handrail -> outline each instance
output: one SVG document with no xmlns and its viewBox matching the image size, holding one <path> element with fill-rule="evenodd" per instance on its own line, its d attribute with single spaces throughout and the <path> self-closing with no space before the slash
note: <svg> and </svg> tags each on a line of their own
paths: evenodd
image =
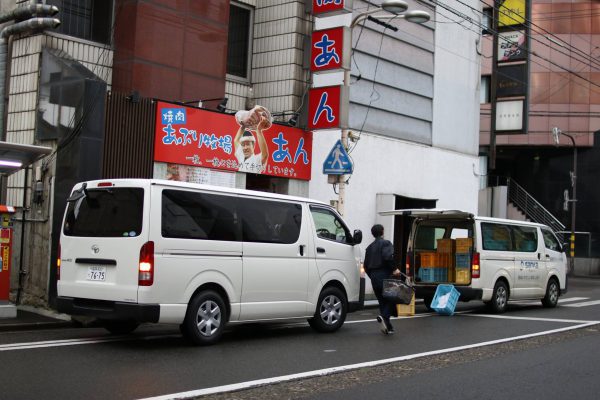
<svg viewBox="0 0 600 400">
<path fill-rule="evenodd" d="M 563 236 L 558 232 L 565 231 L 565 225 L 563 224 L 546 209 L 532 196 L 522 187 L 512 179 L 508 178 L 508 199 L 514 204 L 529 218 L 536 222 L 544 224 L 548 226 L 558 235 Z"/>
</svg>

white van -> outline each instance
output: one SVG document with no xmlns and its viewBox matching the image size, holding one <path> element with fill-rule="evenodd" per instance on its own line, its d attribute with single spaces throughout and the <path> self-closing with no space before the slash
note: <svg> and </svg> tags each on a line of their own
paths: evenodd
<svg viewBox="0 0 600 400">
<path fill-rule="evenodd" d="M 475 216 L 471 213 L 454 210 L 414 209 L 381 212 L 381 215 L 400 215 L 413 217 L 407 248 L 406 261 L 407 275 L 413 278 L 416 288 L 416 297 L 424 299 L 425 304 L 429 306 L 439 283 L 453 284 L 460 293 L 459 301 L 482 300 L 496 313 L 505 312 L 508 300 L 539 299 L 545 307 L 556 307 L 559 296 L 567 291 L 567 258 L 559 241 L 551 229 L 544 225 L 530 222 Z"/>
<path fill-rule="evenodd" d="M 184 336 L 197 344 L 211 344 L 218 340 L 228 323 L 296 318 L 308 318 L 310 325 L 319 332 L 332 332 L 342 327 L 347 313 L 361 308 L 364 298 L 364 279 L 360 275 L 360 230 L 351 232 L 336 211 L 327 204 L 303 198 L 267 193 L 160 180 L 129 179 L 91 181 L 77 184 L 68 200 L 60 240 L 58 267 L 59 272 L 57 306 L 58 312 L 97 317 L 111 333 L 131 333 L 141 322 L 178 323 Z"/>
</svg>

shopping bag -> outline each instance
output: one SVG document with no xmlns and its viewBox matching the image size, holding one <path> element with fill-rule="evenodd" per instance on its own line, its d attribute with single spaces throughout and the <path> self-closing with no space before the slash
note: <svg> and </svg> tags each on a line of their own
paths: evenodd
<svg viewBox="0 0 600 400">
<path fill-rule="evenodd" d="M 414 288 L 410 285 L 400 280 L 396 279 L 385 279 L 383 282 L 383 289 L 382 296 L 389 301 L 396 304 L 410 304 L 414 293 Z"/>
</svg>

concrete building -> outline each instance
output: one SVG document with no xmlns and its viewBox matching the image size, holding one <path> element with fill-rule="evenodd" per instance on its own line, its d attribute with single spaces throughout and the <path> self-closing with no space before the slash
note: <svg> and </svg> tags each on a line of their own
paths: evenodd
<svg viewBox="0 0 600 400">
<path fill-rule="evenodd" d="M 568 198 L 573 199 L 573 191 L 570 173 L 573 169 L 574 146 L 578 149 L 576 220 L 576 257 L 599 257 L 598 237 L 600 222 L 597 211 L 600 194 L 595 183 L 599 172 L 597 135 L 600 127 L 600 65 L 597 60 L 600 25 L 597 14 L 598 4 L 593 1 L 553 1 L 534 0 L 522 3 L 529 6 L 525 21 L 529 26 L 529 34 L 524 36 L 520 48 L 529 66 L 524 84 L 527 89 L 528 106 L 524 115 L 526 130 L 521 134 L 496 134 L 495 168 L 490 168 L 489 184 L 503 186 L 505 193 L 503 203 L 509 198 L 509 206 L 495 216 L 536 219 L 516 205 L 514 197 L 517 191 L 528 194 L 560 222 L 567 241 L 572 225 L 573 202 L 565 202 L 565 190 Z M 480 138 L 481 150 L 486 160 L 491 156 L 492 107 L 490 100 L 493 60 L 493 40 L 495 35 L 507 36 L 506 30 L 494 31 L 492 22 L 501 15 L 490 0 L 483 11 L 489 23 L 484 28 L 482 54 L 482 97 Z M 574 138 L 574 145 L 565 134 L 560 137 L 560 146 L 556 148 L 552 133 L 553 126 Z"/>
<path fill-rule="evenodd" d="M 69 188 L 79 180 L 121 176 L 155 176 L 165 173 L 165 166 L 152 161 L 151 147 L 144 147 L 153 135 L 153 119 L 135 123 L 138 130 L 147 136 L 139 144 L 128 126 L 126 107 L 152 107 L 152 99 L 181 102 L 216 99 L 202 102 L 204 107 L 214 109 L 222 97 L 228 97 L 227 111 L 232 112 L 259 104 L 271 109 L 276 121 L 284 122 L 299 112 L 305 120 L 307 91 L 312 84 L 305 53 L 314 25 L 320 23 L 307 12 L 304 0 L 210 0 L 179 2 L 109 0 L 75 1 L 45 0 L 61 9 L 59 29 L 10 38 L 6 141 L 52 147 L 54 152 L 32 166 L 26 175 L 24 170 L 7 177 L 4 203 L 19 210 L 12 224 L 18 237 L 24 226 L 23 242 L 16 244 L 11 283 L 12 299 L 32 304 L 51 304 L 55 291 L 55 264 L 62 213 Z M 480 31 L 465 29 L 461 17 L 480 5 L 476 0 L 446 2 L 443 8 L 426 1 L 408 1 L 409 8 L 428 11 L 433 18 L 422 26 L 399 19 L 387 21 L 398 28 L 397 33 L 367 20 L 353 28 L 353 55 L 350 92 L 350 129 L 356 138 L 348 150 L 356 167 L 345 189 L 345 217 L 351 226 L 366 232 L 364 247 L 370 242 L 368 232 L 374 222 L 384 223 L 387 235 L 400 249 L 406 238 L 407 224 L 402 219 L 382 218 L 377 212 L 394 208 L 428 207 L 457 208 L 476 212 L 479 183 L 478 131 Z M 314 133 L 313 137 L 310 181 L 237 172 L 227 174 L 226 185 L 307 196 L 328 202 L 338 200 L 336 189 L 321 172 L 323 161 L 339 136 L 339 131 Z M 122 128 L 129 151 L 114 162 L 106 153 L 117 147 L 110 143 Z M 380 5 L 381 1 L 353 1 L 354 16 Z M 115 120 L 111 103 L 121 96 L 122 122 Z M 27 1 L 3 1 L 4 8 L 18 7 Z M 35 197 L 33 189 L 39 180 L 42 195 Z M 24 209 L 26 222 L 18 222 Z"/>
</svg>

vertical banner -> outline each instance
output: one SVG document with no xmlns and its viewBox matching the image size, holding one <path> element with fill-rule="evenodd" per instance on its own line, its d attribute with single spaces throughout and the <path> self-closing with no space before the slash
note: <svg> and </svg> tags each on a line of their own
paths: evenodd
<svg viewBox="0 0 600 400">
<path fill-rule="evenodd" d="M 345 13 L 351 13 L 353 9 L 353 0 L 308 0 L 308 12 L 318 17 L 323 17 L 335 15 Z"/>
<path fill-rule="evenodd" d="M 12 244 L 12 228 L 0 228 L 0 301 L 8 301 L 10 292 L 10 275 Z"/>
<path fill-rule="evenodd" d="M 316 72 L 334 69 L 350 69 L 350 56 L 351 52 L 350 33 L 350 29 L 346 27 L 337 27 L 330 29 L 322 30 L 313 32 L 311 43 L 311 71 Z"/>
<path fill-rule="evenodd" d="M 508 26 L 521 25 L 525 23 L 526 17 L 526 0 L 497 0 L 498 8 L 498 27 L 504 27 Z"/>
<path fill-rule="evenodd" d="M 235 116 L 227 114 L 158 101 L 156 111 L 154 150 L 154 161 L 160 162 L 251 173 L 307 180 L 311 178 L 312 146 L 312 133 L 296 128 L 272 123 L 270 113 L 265 107 L 257 106 L 248 111 L 239 111 Z"/>
<path fill-rule="evenodd" d="M 312 130 L 325 129 L 346 128 L 348 124 L 348 107 L 349 99 L 347 86 L 332 86 L 328 87 L 314 88 L 309 90 L 308 119 L 308 128 Z"/>
</svg>

